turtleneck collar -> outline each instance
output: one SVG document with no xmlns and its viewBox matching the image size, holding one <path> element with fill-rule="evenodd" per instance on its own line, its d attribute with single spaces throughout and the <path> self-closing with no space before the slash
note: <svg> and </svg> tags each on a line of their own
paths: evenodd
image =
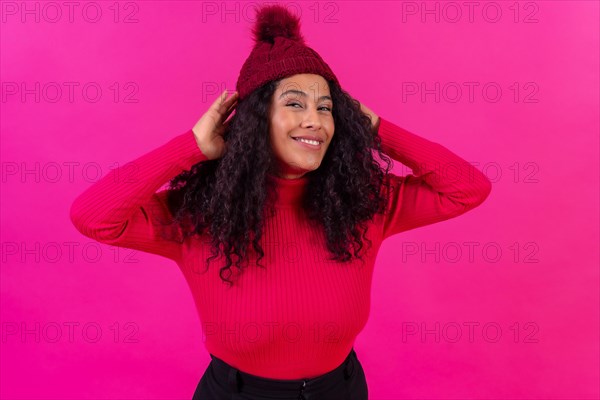
<svg viewBox="0 0 600 400">
<path fill-rule="evenodd" d="M 275 183 L 275 190 L 277 194 L 276 206 L 295 206 L 300 205 L 308 182 L 308 177 L 305 175 L 296 179 L 286 179 L 269 173 L 266 178 Z"/>
</svg>

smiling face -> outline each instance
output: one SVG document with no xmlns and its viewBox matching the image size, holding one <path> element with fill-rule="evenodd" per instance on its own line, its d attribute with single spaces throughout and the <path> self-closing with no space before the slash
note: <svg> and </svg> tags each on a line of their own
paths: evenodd
<svg viewBox="0 0 600 400">
<path fill-rule="evenodd" d="M 327 81 L 319 75 L 311 74 L 297 74 L 281 80 L 272 97 L 269 111 L 270 119 L 269 126 L 270 144 L 278 165 L 277 176 L 287 179 L 294 179 L 302 177 L 305 173 L 315 170 L 320 166 L 334 133 L 333 104 Z"/>
</svg>

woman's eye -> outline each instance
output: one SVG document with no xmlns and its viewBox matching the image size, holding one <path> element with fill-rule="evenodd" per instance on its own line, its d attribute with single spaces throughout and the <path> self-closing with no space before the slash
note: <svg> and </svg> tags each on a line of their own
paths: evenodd
<svg viewBox="0 0 600 400">
<path fill-rule="evenodd" d="M 321 106 L 323 107 L 319 107 L 319 109 L 323 109 L 323 108 L 327 110 L 327 111 L 331 111 L 331 109 L 330 108 L 326 106 Z M 295 105 L 302 106 L 298 103 L 290 103 L 286 105 L 289 106 L 293 106 Z"/>
</svg>

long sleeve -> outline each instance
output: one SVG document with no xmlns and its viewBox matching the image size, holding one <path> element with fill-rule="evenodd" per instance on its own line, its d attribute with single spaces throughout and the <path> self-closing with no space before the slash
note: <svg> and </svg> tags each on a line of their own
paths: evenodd
<svg viewBox="0 0 600 400">
<path fill-rule="evenodd" d="M 383 236 L 385 238 L 397 233 L 456 217 L 478 206 L 487 198 L 491 191 L 491 181 L 472 165 L 443 146 L 416 135 L 380 117 L 378 132 L 382 142 L 382 149 L 384 153 L 412 169 L 413 173 L 405 176 L 388 175 L 392 187 L 384 219 Z"/>
<path fill-rule="evenodd" d="M 99 242 L 116 246 L 134 249 L 163 256 L 176 261 L 180 258 L 182 245 L 174 241 L 165 241 L 161 234 L 165 228 L 159 221 L 168 221 L 172 216 L 166 205 L 166 190 L 156 192 L 160 187 L 185 170 L 189 170 L 194 164 L 207 159 L 198 146 L 192 129 L 173 138 L 163 145 L 120 167 L 113 170 L 82 192 L 73 202 L 70 209 L 71 221 L 80 233 Z"/>
</svg>

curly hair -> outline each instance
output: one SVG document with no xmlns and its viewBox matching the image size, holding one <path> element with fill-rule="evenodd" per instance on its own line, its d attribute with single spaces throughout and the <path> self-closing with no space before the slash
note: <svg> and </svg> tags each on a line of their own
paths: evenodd
<svg viewBox="0 0 600 400">
<path fill-rule="evenodd" d="M 233 282 L 223 276 L 226 271 L 231 277 L 232 255 L 238 256 L 235 266 L 242 272 L 242 263 L 247 263 L 247 250 L 251 241 L 255 252 L 260 255 L 256 261 L 257 266 L 265 268 L 259 261 L 265 256 L 260 243 L 265 218 L 275 214 L 274 183 L 266 178 L 274 170 L 276 163 L 269 143 L 269 109 L 272 97 L 282 79 L 269 82 L 258 88 L 238 104 L 223 137 L 227 144 L 227 150 L 221 158 L 200 162 L 170 180 L 167 195 L 167 205 L 183 238 L 197 234 L 208 233 L 211 239 L 211 257 L 207 258 L 205 266 L 221 252 L 226 256 L 226 265 L 220 268 L 219 276 L 232 287 Z M 389 185 L 385 178 L 390 168 L 390 159 L 382 152 L 380 136 L 372 131 L 371 120 L 361 109 L 359 103 L 333 81 L 327 80 L 335 107 L 333 111 L 335 134 L 318 169 L 307 173 L 308 180 L 302 206 L 308 219 L 315 221 L 324 229 L 327 247 L 333 257 L 328 259 L 344 263 L 352 260 L 353 256 L 364 262 L 360 253 L 364 239 L 371 244 L 365 236 L 367 229 L 365 222 L 373 217 L 375 213 L 384 212 L 387 199 L 382 188 Z M 376 149 L 380 158 L 388 165 L 384 171 L 373 157 L 371 149 Z"/>
</svg>

